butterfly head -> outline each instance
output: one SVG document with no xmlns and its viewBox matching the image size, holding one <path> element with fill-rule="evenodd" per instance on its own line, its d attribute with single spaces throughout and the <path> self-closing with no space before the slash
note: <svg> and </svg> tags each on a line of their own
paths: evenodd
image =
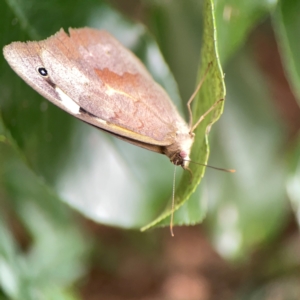
<svg viewBox="0 0 300 300">
<path fill-rule="evenodd" d="M 169 157 L 171 162 L 175 165 L 180 166 L 184 169 L 187 169 L 189 164 L 190 157 L 189 157 L 192 145 L 194 141 L 194 134 L 192 133 L 177 133 L 176 138 L 174 143 L 166 148 L 165 154 Z"/>
</svg>

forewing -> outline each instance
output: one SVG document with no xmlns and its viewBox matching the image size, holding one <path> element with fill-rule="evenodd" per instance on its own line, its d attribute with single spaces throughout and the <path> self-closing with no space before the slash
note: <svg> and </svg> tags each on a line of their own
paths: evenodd
<svg viewBox="0 0 300 300">
<path fill-rule="evenodd" d="M 141 62 L 128 50 L 107 32 L 86 28 L 81 29 L 70 29 L 70 36 L 61 30 L 53 36 L 41 42 L 15 43 L 6 47 L 4 51 L 7 59 L 18 74 L 45 97 L 60 107 L 68 111 L 62 104 L 60 90 L 80 107 L 80 112 L 73 114 L 77 117 L 96 126 L 121 136 L 146 143 L 158 145 L 170 145 L 174 140 L 177 129 L 186 126 L 167 94 L 152 78 Z M 47 69 L 50 81 L 55 85 L 46 84 L 38 73 L 37 68 L 42 66 Z"/>
</svg>

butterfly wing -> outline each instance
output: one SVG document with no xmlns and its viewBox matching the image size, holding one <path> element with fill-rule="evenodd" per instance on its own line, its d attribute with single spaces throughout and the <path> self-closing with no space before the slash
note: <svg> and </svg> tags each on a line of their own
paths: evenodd
<svg viewBox="0 0 300 300">
<path fill-rule="evenodd" d="M 167 146 L 174 142 L 178 129 L 184 127 L 188 131 L 187 126 L 179 114 L 165 91 L 154 80 L 137 57 L 123 46 L 107 32 L 86 28 L 69 30 L 70 36 L 62 30 L 44 41 L 23 43 L 15 42 L 5 47 L 4 52 L 5 57 L 13 69 L 30 85 L 46 98 L 56 105 L 82 120 L 128 141 L 153 151 L 160 152 L 155 146 Z M 45 68 L 48 74 L 47 78 L 43 78 L 37 70 L 41 67 Z"/>
</svg>

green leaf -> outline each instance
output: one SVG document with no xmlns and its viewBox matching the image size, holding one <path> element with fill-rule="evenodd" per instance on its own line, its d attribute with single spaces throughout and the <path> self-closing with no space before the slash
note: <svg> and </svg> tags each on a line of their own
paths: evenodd
<svg viewBox="0 0 300 300">
<path fill-rule="evenodd" d="M 273 16 L 273 22 L 278 44 L 284 67 L 292 89 L 297 99 L 300 105 L 300 62 L 299 55 L 300 47 L 299 40 L 300 36 L 299 29 L 300 23 L 299 14 L 300 6 L 300 2 L 296 0 L 288 0 L 284 1 L 280 1 L 275 14 Z"/>
<path fill-rule="evenodd" d="M 77 227 L 75 221 L 71 216 L 69 210 L 53 193 L 28 167 L 24 157 L 0 120 L 0 162 L 1 166 L 0 179 L 0 185 L 2 192 L 1 202 L 0 243 L 0 283 L 5 293 L 13 299 L 33 299 L 32 294 L 39 294 L 45 296 L 52 294 L 54 289 L 49 289 L 52 285 L 56 287 L 56 292 L 61 295 L 65 294 L 64 289 L 80 277 L 85 269 L 84 264 L 89 248 L 83 235 Z M 27 251 L 23 253 L 10 231 L 7 220 L 12 217 L 6 211 L 10 211 L 14 218 L 12 224 L 21 223 L 24 227 L 24 234 L 30 238 Z M 61 299 L 68 299 L 66 296 Z"/>
<path fill-rule="evenodd" d="M 199 93 L 194 101 L 193 110 L 193 124 L 217 101 L 225 98 L 225 86 L 223 78 L 223 73 L 219 62 L 216 37 L 216 32 L 214 16 L 213 2 L 208 0 L 204 4 L 204 23 L 203 46 L 201 52 L 201 67 L 199 68 L 198 83 L 203 78 L 205 71 L 209 68 L 207 75 Z M 192 179 L 189 172 L 185 172 L 179 185 L 175 193 L 175 210 L 180 209 L 175 215 L 174 224 L 194 224 L 201 221 L 205 214 L 205 203 L 198 197 L 193 198 L 192 201 L 186 202 L 199 184 L 204 174 L 205 167 L 193 164 L 189 164 L 192 174 Z M 196 136 L 191 155 L 192 161 L 198 162 L 203 164 L 207 163 L 209 151 L 208 144 L 208 133 L 212 124 L 220 117 L 223 109 L 223 101 L 218 107 L 203 120 L 195 131 Z M 155 225 L 165 225 L 169 223 L 169 220 L 162 221 L 172 213 L 171 206 L 169 203 L 165 210 L 159 217 L 149 224 L 141 229 L 144 230 L 148 229 Z"/>
</svg>

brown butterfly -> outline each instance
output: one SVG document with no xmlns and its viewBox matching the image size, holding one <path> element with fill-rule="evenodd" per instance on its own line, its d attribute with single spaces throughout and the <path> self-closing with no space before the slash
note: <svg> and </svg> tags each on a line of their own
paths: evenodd
<svg viewBox="0 0 300 300">
<path fill-rule="evenodd" d="M 173 164 L 188 168 L 190 151 L 194 140 L 194 130 L 203 119 L 221 100 L 217 101 L 193 126 L 192 115 L 190 105 L 204 80 L 199 83 L 198 87 L 188 103 L 188 108 L 190 117 L 189 126 L 179 114 L 169 97 L 162 87 L 156 83 L 138 58 L 107 32 L 89 28 L 69 29 L 69 35 L 62 30 L 45 40 L 37 42 L 14 42 L 4 48 L 4 56 L 14 71 L 43 96 L 62 109 L 79 119 L 132 144 L 167 156 Z"/>
</svg>

